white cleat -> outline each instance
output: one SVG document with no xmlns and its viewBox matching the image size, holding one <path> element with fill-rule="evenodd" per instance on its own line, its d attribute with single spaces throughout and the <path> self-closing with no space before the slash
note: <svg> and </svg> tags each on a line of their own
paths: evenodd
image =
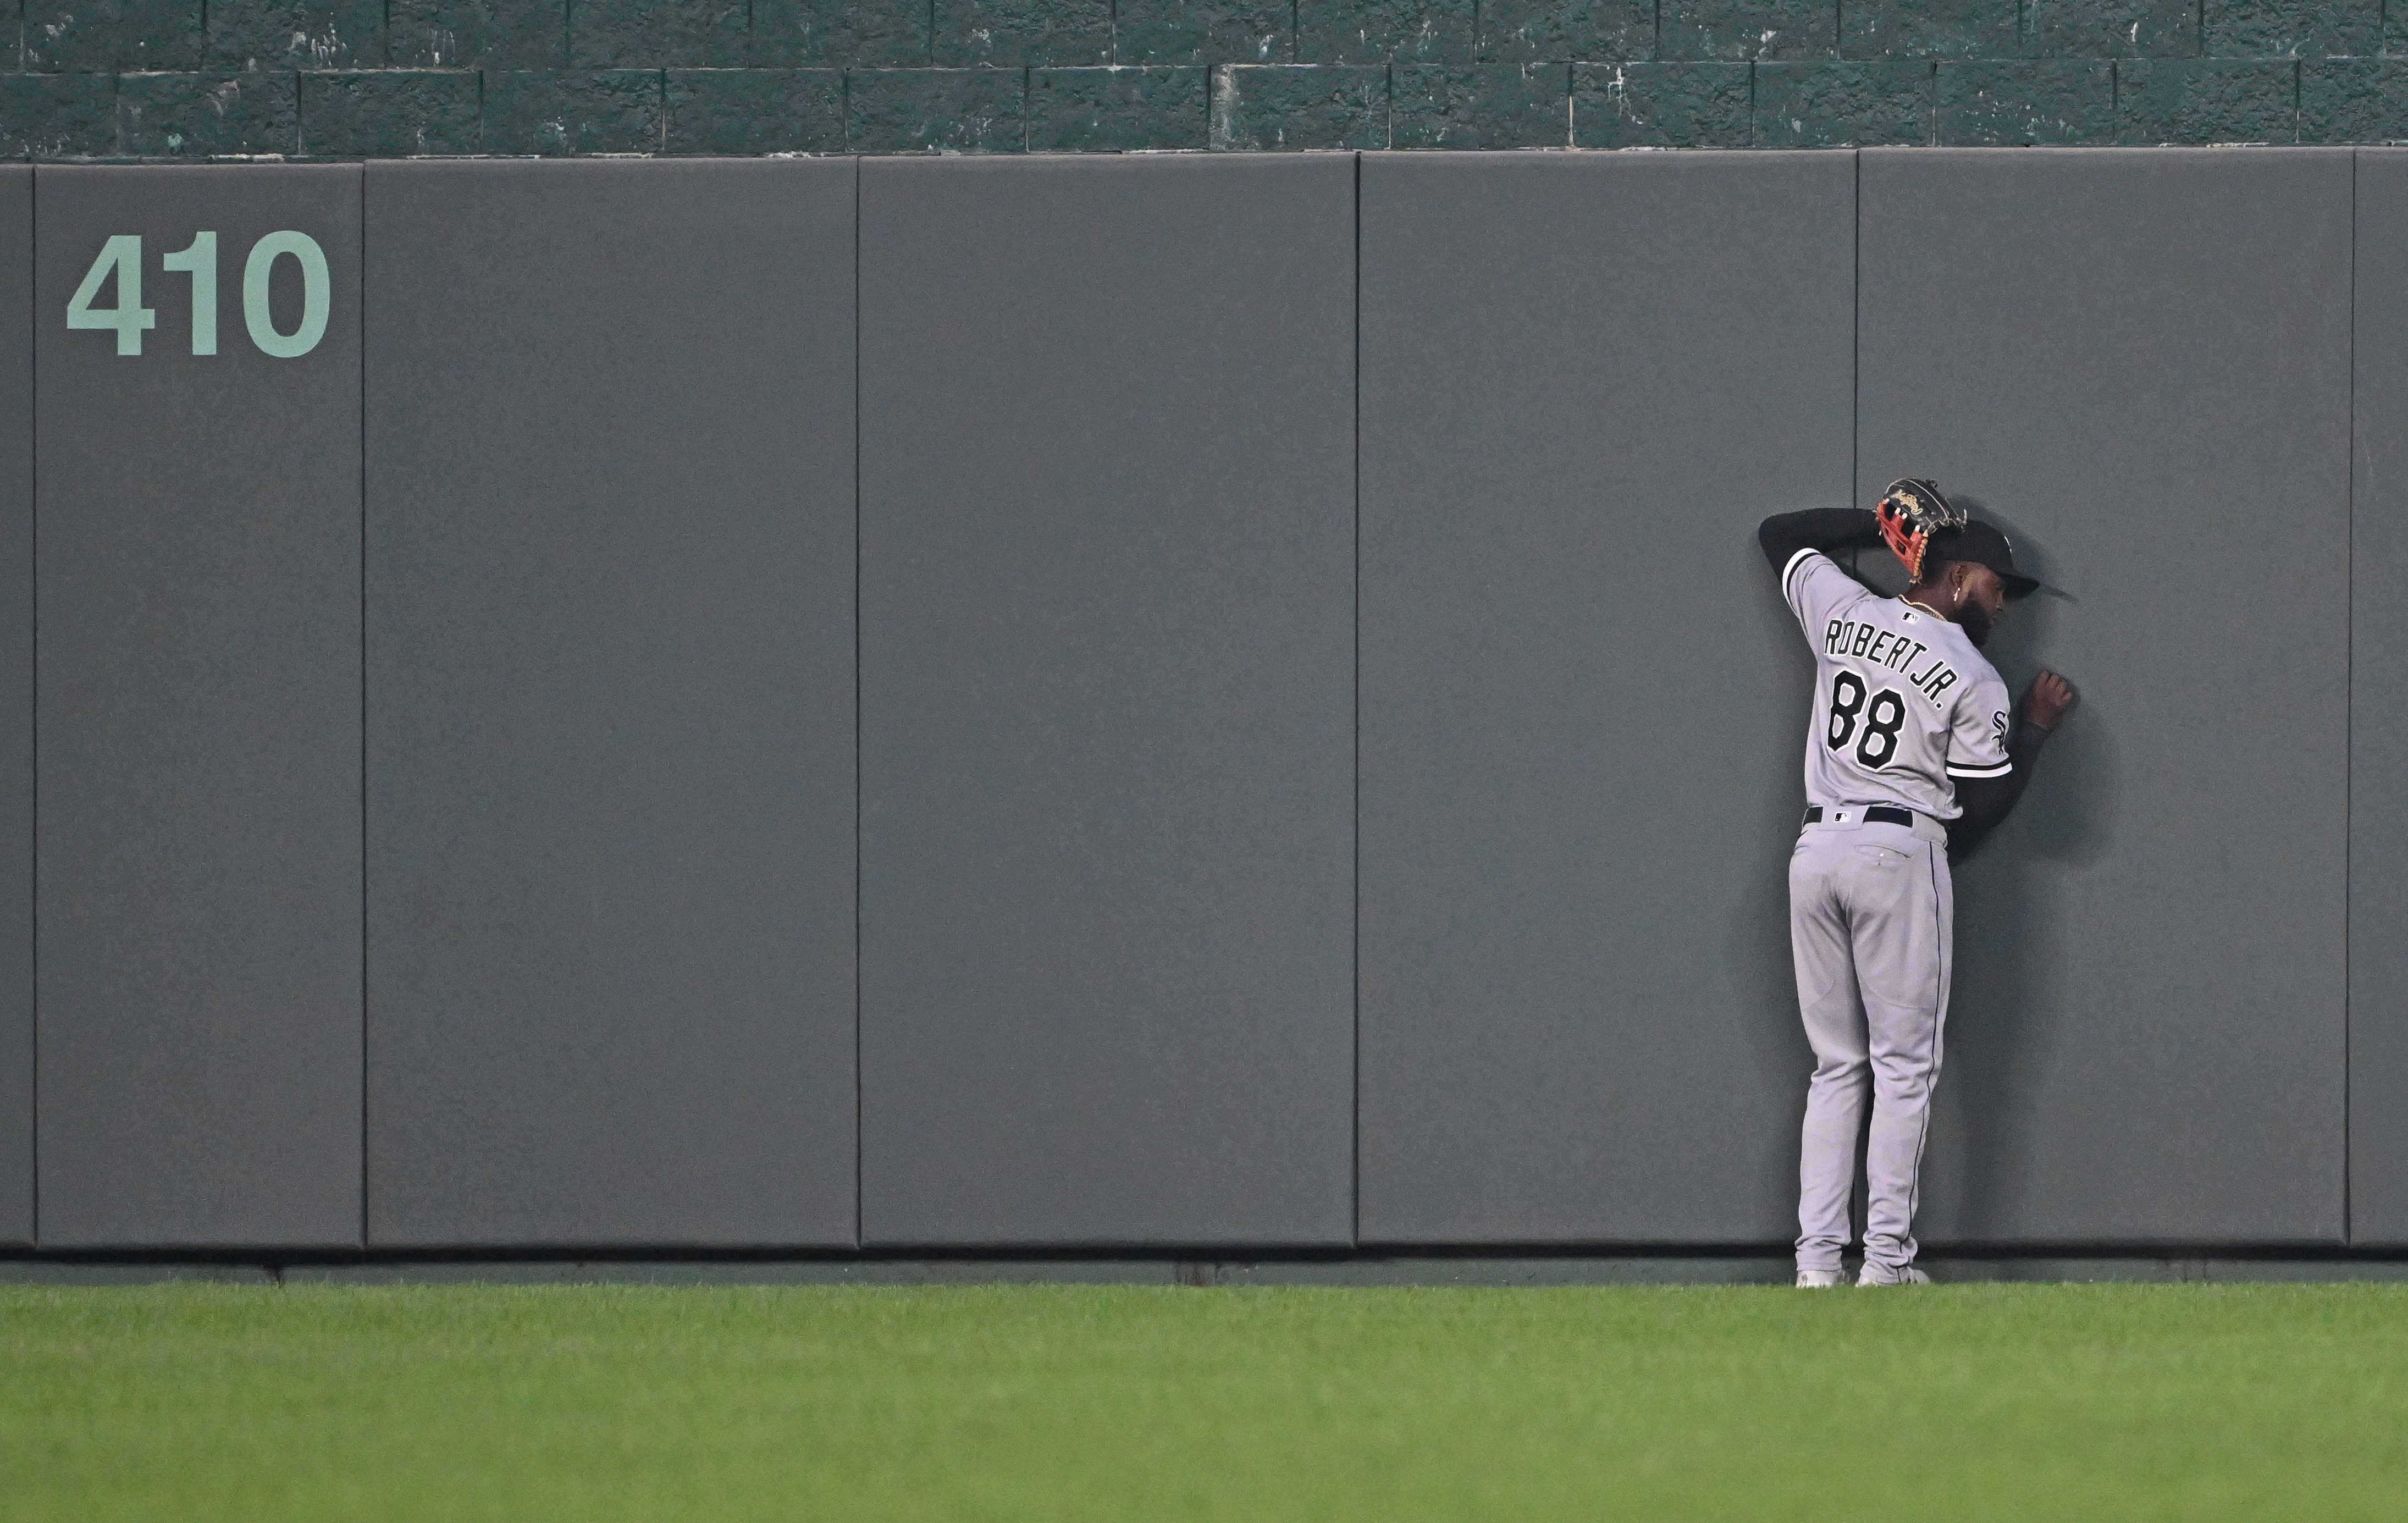
<svg viewBox="0 0 2408 1523">
<path fill-rule="evenodd" d="M 1932 1283 L 1928 1273 L 1910 1265 L 1898 1272 L 1894 1278 L 1877 1279 L 1871 1267 L 1867 1266 L 1856 1282 L 1858 1287 L 1928 1285 Z"/>
<path fill-rule="evenodd" d="M 1823 1289 L 1842 1287 L 1845 1282 L 1841 1272 L 1833 1271 L 1799 1270 L 1797 1274 L 1796 1287 L 1806 1289 Z"/>
</svg>

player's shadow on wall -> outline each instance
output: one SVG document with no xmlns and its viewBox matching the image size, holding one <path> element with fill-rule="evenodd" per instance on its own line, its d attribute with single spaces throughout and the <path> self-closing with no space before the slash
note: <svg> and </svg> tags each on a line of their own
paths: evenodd
<svg viewBox="0 0 2408 1523">
<path fill-rule="evenodd" d="M 2042 1135 L 2042 1097 L 2067 1012 L 2063 975 L 2070 880 L 2114 850 L 2120 781 L 2116 717 L 2084 688 L 2080 654 L 2059 644 L 2084 590 L 2066 586 L 2044 544 L 1976 497 L 1956 500 L 2009 534 L 2018 565 L 2043 582 L 2043 590 L 2013 605 L 1985 649 L 2016 700 L 2043 666 L 2060 670 L 2082 691 L 2083 701 L 2048 743 L 2016 812 L 1955 869 L 1956 951 L 1943 1076 L 1938 1096 L 1923 1235 L 1934 1242 L 1996 1242 L 2028 1236 L 2038 1224 L 2032 1185 Z"/>
</svg>

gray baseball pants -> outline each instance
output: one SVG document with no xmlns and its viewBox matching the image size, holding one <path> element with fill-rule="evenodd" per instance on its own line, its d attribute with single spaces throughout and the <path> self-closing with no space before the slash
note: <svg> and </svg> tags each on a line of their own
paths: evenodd
<svg viewBox="0 0 2408 1523">
<path fill-rule="evenodd" d="M 1850 805 L 1803 827 L 1790 863 L 1791 937 L 1800 1013 L 1816 1061 L 1809 1090 L 1801 1137 L 1799 1270 L 1838 1271 L 1850 1233 L 1849 1211 L 1857 1143 L 1869 1099 L 1872 1110 L 1865 1167 L 1868 1188 L 1865 1265 L 1874 1283 L 1889 1280 L 1913 1262 L 1917 1247 L 1911 1231 L 1932 1093 L 1940 1071 L 1952 965 L 1953 894 L 1942 827 L 1917 813 L 1912 826 L 1863 821 L 1863 809 Z"/>
</svg>

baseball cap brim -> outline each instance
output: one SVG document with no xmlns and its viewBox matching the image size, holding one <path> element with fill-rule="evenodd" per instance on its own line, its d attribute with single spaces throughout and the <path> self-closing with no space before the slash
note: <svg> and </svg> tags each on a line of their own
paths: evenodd
<svg viewBox="0 0 2408 1523">
<path fill-rule="evenodd" d="M 2041 582 L 2019 571 L 2014 566 L 2012 545 L 2005 534 L 1991 524 L 1973 520 L 1960 529 L 1934 535 L 1928 553 L 1942 562 L 1959 561 L 1984 565 L 1999 576 L 2009 599 L 2020 599 L 2040 589 Z"/>
</svg>

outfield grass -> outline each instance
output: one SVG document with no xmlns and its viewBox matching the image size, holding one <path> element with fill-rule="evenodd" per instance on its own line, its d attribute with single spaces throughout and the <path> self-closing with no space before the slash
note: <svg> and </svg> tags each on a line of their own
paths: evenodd
<svg viewBox="0 0 2408 1523">
<path fill-rule="evenodd" d="M 2408 1514 L 2408 1286 L 1989 1286 L 1819 1294 L 1753 1288 L 1424 1289 L 449 1287 L 185 1287 L 0 1290 L 0 1516 L 12 1520 L 533 1519 L 2393 1519 Z"/>
</svg>

